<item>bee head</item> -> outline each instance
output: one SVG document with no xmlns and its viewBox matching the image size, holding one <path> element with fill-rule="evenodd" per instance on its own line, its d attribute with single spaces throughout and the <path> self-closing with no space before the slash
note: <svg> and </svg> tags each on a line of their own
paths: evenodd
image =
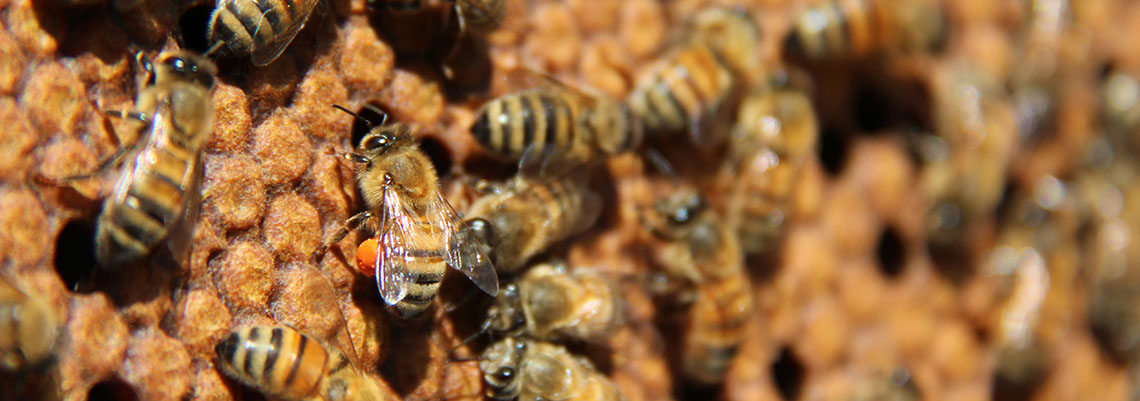
<svg viewBox="0 0 1140 401">
<path fill-rule="evenodd" d="M 372 128 L 369 133 L 362 138 L 358 146 L 358 150 L 365 155 L 382 155 L 391 151 L 413 143 L 415 143 L 408 126 L 400 123 L 387 123 Z"/>
<path fill-rule="evenodd" d="M 654 209 L 657 222 L 653 226 L 653 232 L 657 235 L 669 239 L 679 239 L 685 237 L 696 220 L 705 211 L 705 203 L 703 199 L 696 191 L 688 190 L 680 190 L 672 195 L 656 202 Z"/>
<path fill-rule="evenodd" d="M 500 289 L 500 293 L 496 298 L 494 304 L 488 312 L 489 328 L 494 331 L 500 333 L 504 333 L 513 331 L 524 326 L 526 322 L 520 304 L 521 300 L 518 285 L 515 283 L 508 283 Z"/>
<path fill-rule="evenodd" d="M 212 62 L 200 56 L 184 52 L 178 52 L 161 58 L 157 66 L 152 66 L 147 69 L 153 72 L 152 78 L 155 82 L 177 80 L 191 82 L 209 88 L 213 86 L 216 68 Z"/>
<path fill-rule="evenodd" d="M 517 378 L 522 360 L 527 347 L 526 342 L 512 337 L 508 337 L 492 345 L 484 352 L 480 362 L 480 366 L 484 380 L 487 385 L 487 399 L 513 399 L 520 393 L 520 382 Z"/>
</svg>

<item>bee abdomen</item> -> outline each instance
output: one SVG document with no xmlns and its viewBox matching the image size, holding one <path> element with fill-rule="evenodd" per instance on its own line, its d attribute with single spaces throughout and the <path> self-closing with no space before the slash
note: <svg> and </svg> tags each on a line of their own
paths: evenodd
<svg viewBox="0 0 1140 401">
<path fill-rule="evenodd" d="M 646 128 L 653 131 L 679 131 L 689 128 L 692 124 L 717 106 L 728 94 L 733 84 L 731 73 L 721 60 L 708 47 L 693 43 L 680 49 L 658 64 L 656 68 L 631 91 L 628 100 L 629 106 L 635 115 L 641 118 Z"/>
<path fill-rule="evenodd" d="M 409 286 L 405 298 L 392 307 L 402 318 L 413 318 L 421 314 L 429 308 L 431 303 L 438 291 L 446 269 L 442 252 L 438 250 L 415 252 L 424 256 L 417 256 L 417 262 L 423 263 L 415 269 L 423 269 L 419 271 L 413 271 L 413 281 Z"/>
<path fill-rule="evenodd" d="M 330 355 L 319 342 L 290 328 L 256 326 L 233 332 L 230 336 L 217 345 L 215 349 L 219 357 L 222 369 L 232 377 L 271 395 L 293 399 L 301 399 L 316 393 L 327 371 L 326 366 Z"/>
<path fill-rule="evenodd" d="M 293 4 L 293 0 L 236 0 L 222 3 L 225 7 L 215 10 L 208 28 L 210 38 L 214 41 L 226 42 L 228 51 L 235 55 L 247 55 L 254 49 L 272 43 L 278 33 L 291 24 L 294 17 L 300 17 L 289 14 L 294 10 L 300 12 L 302 7 L 297 7 Z M 266 23 L 262 24 L 263 18 Z"/>
<path fill-rule="evenodd" d="M 830 0 L 814 6 L 802 12 L 794 21 L 793 28 L 786 39 L 785 50 L 793 56 L 803 59 L 818 60 L 865 54 L 873 48 L 881 35 L 876 30 L 873 11 L 874 4 L 869 0 L 850 0 L 846 1 Z"/>
<path fill-rule="evenodd" d="M 503 96 L 491 101 L 486 105 L 471 129 L 472 134 L 479 143 L 490 152 L 500 157 L 514 159 L 521 158 L 528 148 L 535 147 L 541 150 L 551 149 L 557 152 L 566 152 L 577 142 L 580 128 L 577 124 L 577 108 L 564 98 L 543 92 L 523 92 Z"/>
</svg>

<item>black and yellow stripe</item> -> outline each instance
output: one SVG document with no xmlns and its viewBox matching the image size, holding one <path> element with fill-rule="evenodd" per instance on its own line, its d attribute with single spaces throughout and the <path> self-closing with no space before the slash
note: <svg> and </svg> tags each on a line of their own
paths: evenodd
<svg viewBox="0 0 1140 401">
<path fill-rule="evenodd" d="M 527 91 L 509 94 L 493 100 L 486 104 L 471 129 L 473 136 L 487 151 L 499 157 L 515 160 L 519 159 L 530 148 L 558 153 L 568 153 L 582 142 L 584 133 L 579 122 L 581 108 L 578 102 L 568 96 L 562 96 L 550 91 Z"/>
<path fill-rule="evenodd" d="M 735 82 L 730 70 L 719 57 L 706 45 L 694 41 L 675 49 L 649 69 L 648 73 L 640 79 L 627 98 L 627 102 L 634 115 L 640 118 L 649 132 L 676 132 L 686 130 L 708 113 L 716 109 L 730 94 Z"/>
<path fill-rule="evenodd" d="M 207 30 L 211 43 L 222 42 L 226 44 L 221 53 L 234 57 L 248 56 L 252 50 L 273 44 L 277 37 L 288 31 L 293 24 L 299 23 L 308 16 L 303 14 L 306 8 L 292 0 L 241 0 L 222 2 L 223 7 L 216 9 L 212 15 Z M 316 0 L 298 0 L 302 1 L 318 1 Z"/>
<path fill-rule="evenodd" d="M 295 400 L 312 396 L 320 390 L 322 382 L 331 369 L 343 369 L 347 362 L 344 358 L 334 358 L 321 342 L 288 327 L 252 326 L 237 330 L 215 347 L 221 369 L 231 377 L 270 395 Z"/>
<path fill-rule="evenodd" d="M 184 199 L 188 175 L 191 171 L 191 161 L 196 159 L 196 153 L 180 146 L 175 140 L 163 147 L 150 146 L 126 167 L 127 172 L 120 176 L 119 180 L 130 180 L 124 197 L 113 196 L 106 199 L 98 222 L 96 236 L 96 257 L 100 265 L 109 270 L 115 270 L 138 262 L 166 238 L 170 224 L 180 219 L 185 211 Z M 138 166 L 145 161 L 150 161 L 146 165 Z M 165 129 L 175 129 L 170 125 Z M 116 183 L 117 188 L 124 183 Z"/>
<path fill-rule="evenodd" d="M 689 319 L 683 354 L 683 366 L 686 379 L 701 384 L 716 384 L 723 380 L 741 344 L 747 335 L 746 329 L 747 321 L 751 314 L 753 302 L 750 284 L 742 268 L 737 265 L 738 275 L 727 275 L 714 281 L 707 281 L 698 288 L 698 297 L 689 310 Z"/>
</svg>

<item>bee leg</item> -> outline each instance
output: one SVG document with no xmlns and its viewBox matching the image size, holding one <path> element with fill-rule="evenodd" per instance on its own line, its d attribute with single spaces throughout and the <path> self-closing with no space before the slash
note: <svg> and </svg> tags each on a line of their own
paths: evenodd
<svg viewBox="0 0 1140 401">
<path fill-rule="evenodd" d="M 331 240 L 321 245 L 313 254 L 314 261 L 327 252 L 331 245 L 339 242 L 345 238 L 349 232 L 360 229 L 363 224 L 371 220 L 374 216 L 370 211 L 364 211 L 353 216 L 347 219 L 344 223 L 333 235 Z"/>
</svg>

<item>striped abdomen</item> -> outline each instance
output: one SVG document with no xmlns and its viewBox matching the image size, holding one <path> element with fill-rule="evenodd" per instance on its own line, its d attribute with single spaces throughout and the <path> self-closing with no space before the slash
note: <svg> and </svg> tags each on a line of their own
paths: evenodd
<svg viewBox="0 0 1140 401">
<path fill-rule="evenodd" d="M 826 0 L 803 11 L 795 18 L 792 29 L 789 33 L 785 45 L 785 52 L 799 58 L 818 60 L 865 55 L 877 46 L 882 36 L 878 23 L 875 19 L 875 4 L 870 0 Z"/>
<path fill-rule="evenodd" d="M 398 303 L 391 306 L 400 317 L 409 319 L 420 315 L 430 307 L 431 303 L 438 291 L 443 277 L 446 271 L 446 264 L 445 257 L 447 238 L 426 234 L 438 229 L 431 226 L 429 221 L 425 219 L 419 222 L 425 235 L 407 236 L 409 254 L 411 258 L 406 267 L 412 278 L 405 297 Z"/>
<path fill-rule="evenodd" d="M 641 77 L 627 98 L 627 103 L 634 114 L 642 120 L 646 129 L 655 132 L 677 132 L 692 128 L 700 119 L 716 109 L 731 93 L 735 81 L 731 72 L 723 62 L 709 47 L 697 42 L 689 42 L 667 54 L 664 59 L 658 61 Z"/>
<path fill-rule="evenodd" d="M 582 147 L 587 146 L 589 140 L 583 126 L 579 122 L 579 116 L 582 111 L 579 104 L 570 97 L 547 91 L 525 91 L 502 96 L 487 103 L 471 128 L 472 133 L 477 141 L 489 152 L 502 158 L 516 160 L 522 157 L 528 148 L 534 147 L 540 151 L 549 151 L 561 156 L 567 156 L 583 151 Z"/>
<path fill-rule="evenodd" d="M 331 352 L 319 341 L 288 327 L 254 326 L 238 329 L 216 346 L 220 369 L 231 377 L 249 386 L 254 387 L 269 395 L 295 400 L 311 397 L 318 393 L 326 376 L 347 367 L 349 362 L 337 353 Z"/>
<path fill-rule="evenodd" d="M 746 331 L 747 321 L 752 312 L 753 304 L 752 290 L 747 276 L 738 264 L 736 268 L 738 274 L 731 274 L 720 277 L 710 277 L 706 274 L 706 281 L 697 288 L 698 295 L 689 310 L 682 360 L 685 375 L 688 380 L 700 384 L 717 384 L 723 380 L 741 344 L 747 335 Z"/>
<path fill-rule="evenodd" d="M 124 167 L 124 171 L 117 181 L 112 195 L 105 200 L 98 221 L 95 240 L 97 261 L 104 269 L 115 270 L 139 262 L 166 238 L 172 224 L 182 218 L 186 208 L 186 191 L 191 185 L 197 154 L 173 141 L 158 143 L 157 135 L 152 131 L 151 142 L 132 160 Z M 154 129 L 175 129 L 169 126 Z"/>
<path fill-rule="evenodd" d="M 218 7 L 212 15 L 207 29 L 211 43 L 225 42 L 224 53 L 236 57 L 249 55 L 256 50 L 272 46 L 284 35 L 291 31 L 294 24 L 300 24 L 304 22 L 312 8 L 296 3 L 320 0 L 230 0 L 219 2 Z"/>
</svg>

